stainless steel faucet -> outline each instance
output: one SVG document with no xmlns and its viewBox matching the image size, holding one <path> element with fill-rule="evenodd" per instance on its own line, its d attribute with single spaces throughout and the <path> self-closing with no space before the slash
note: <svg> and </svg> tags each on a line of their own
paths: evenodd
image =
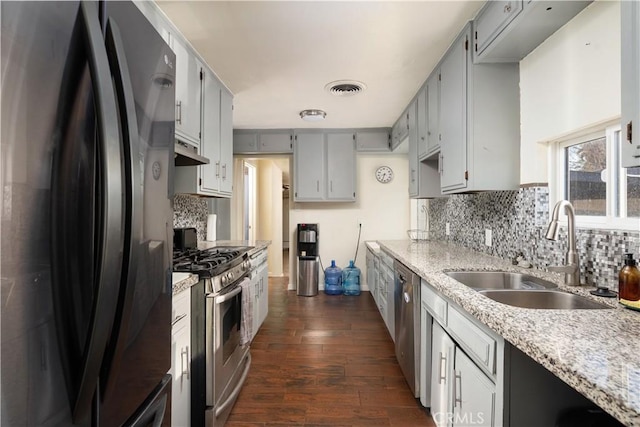
<svg viewBox="0 0 640 427">
<path fill-rule="evenodd" d="M 560 213 L 564 210 L 568 219 L 568 249 L 565 258 L 565 265 L 561 266 L 552 266 L 548 267 L 550 271 L 556 272 L 565 273 L 565 283 L 568 285 L 580 285 L 580 273 L 579 258 L 576 249 L 575 216 L 575 212 L 571 203 L 566 200 L 560 200 L 555 206 L 548 227 L 545 237 L 550 240 L 556 241 L 558 237 L 559 226 L 558 221 Z"/>
</svg>

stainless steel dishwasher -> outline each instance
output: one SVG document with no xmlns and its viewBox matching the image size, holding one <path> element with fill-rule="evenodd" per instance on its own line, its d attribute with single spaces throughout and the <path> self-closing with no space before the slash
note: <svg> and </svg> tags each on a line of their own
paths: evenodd
<svg viewBox="0 0 640 427">
<path fill-rule="evenodd" d="M 420 277 L 414 273 L 403 264 L 395 260 L 394 264 L 395 280 L 394 299 L 395 329 L 395 349 L 396 357 L 414 397 L 419 398 L 420 360 Z"/>
</svg>

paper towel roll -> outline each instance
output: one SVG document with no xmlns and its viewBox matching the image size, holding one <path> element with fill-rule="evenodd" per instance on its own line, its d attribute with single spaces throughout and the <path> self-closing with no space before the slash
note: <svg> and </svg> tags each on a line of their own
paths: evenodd
<svg viewBox="0 0 640 427">
<path fill-rule="evenodd" d="M 209 241 L 215 241 L 216 239 L 216 227 L 217 215 L 215 214 L 209 214 L 207 218 L 206 235 L 206 240 Z"/>
</svg>

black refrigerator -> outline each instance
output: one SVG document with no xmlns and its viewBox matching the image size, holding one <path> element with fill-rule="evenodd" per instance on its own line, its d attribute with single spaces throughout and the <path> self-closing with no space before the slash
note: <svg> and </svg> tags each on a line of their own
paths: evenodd
<svg viewBox="0 0 640 427">
<path fill-rule="evenodd" d="M 1 426 L 73 426 L 168 425 L 171 389 L 171 290 L 173 158 L 175 103 L 175 55 L 133 3 L 120 1 L 10 2 L 0 1 L 1 37 L 1 181 L 0 312 Z"/>
</svg>

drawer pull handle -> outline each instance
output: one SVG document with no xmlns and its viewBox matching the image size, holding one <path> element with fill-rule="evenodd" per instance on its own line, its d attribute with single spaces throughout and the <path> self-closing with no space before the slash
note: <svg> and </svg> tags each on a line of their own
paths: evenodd
<svg viewBox="0 0 640 427">
<path fill-rule="evenodd" d="M 188 346 L 184 348 L 183 348 L 181 352 L 182 374 L 182 375 L 186 375 L 186 377 L 188 380 L 190 375 L 189 368 L 189 350 Z"/>
<path fill-rule="evenodd" d="M 445 381 L 446 381 L 446 358 L 441 351 L 439 354 L 440 355 L 440 359 L 438 381 L 439 384 Z"/>
<path fill-rule="evenodd" d="M 176 317 L 172 322 L 172 326 L 173 326 L 179 322 L 181 320 L 187 316 L 187 314 L 185 313 Z"/>
<path fill-rule="evenodd" d="M 455 376 L 453 393 L 454 395 L 454 406 L 455 408 L 459 402 L 461 408 L 462 406 L 461 391 L 461 373 L 457 372 L 456 371 Z M 457 384 L 459 384 L 459 388 L 458 390 Z"/>
</svg>

